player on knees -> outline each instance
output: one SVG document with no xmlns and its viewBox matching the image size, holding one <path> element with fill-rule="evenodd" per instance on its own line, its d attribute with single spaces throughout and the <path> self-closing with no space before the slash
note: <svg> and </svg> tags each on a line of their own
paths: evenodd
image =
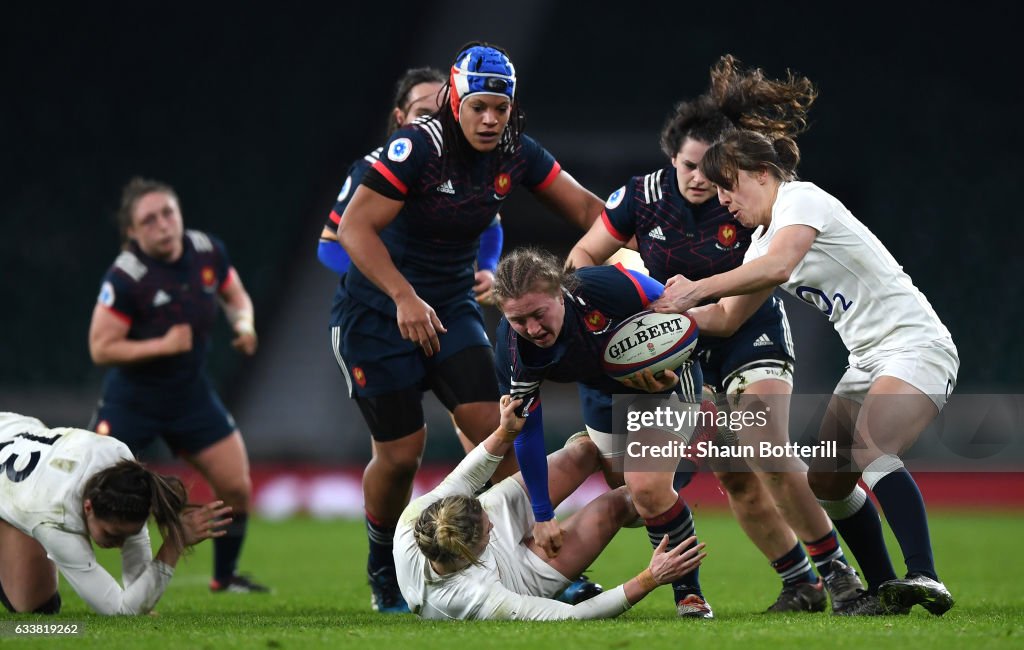
<svg viewBox="0 0 1024 650">
<path fill-rule="evenodd" d="M 201 507 L 188 506 L 186 490 L 179 479 L 157 475 L 136 462 L 126 444 L 82 429 L 64 428 L 47 429 L 38 419 L 10 413 L 0 413 L 0 469 L 0 490 L 5 496 L 0 502 L 0 601 L 9 611 L 55 614 L 60 612 L 57 570 L 80 596 L 98 614 L 145 614 L 153 609 L 173 575 L 176 564 L 187 549 L 205 539 L 223 537 L 231 509 L 218 500 Z M 123 588 L 96 560 L 93 543 L 101 548 L 121 548 Z M 146 522 L 153 516 L 164 540 L 154 558 Z"/>
<path fill-rule="evenodd" d="M 519 474 L 500 482 L 477 498 L 472 495 L 485 483 L 525 423 L 515 414 L 522 401 L 502 397 L 501 423 L 497 430 L 465 458 L 435 490 L 413 501 L 402 514 L 395 540 L 395 554 L 400 587 L 413 612 L 426 619 L 547 620 L 608 618 L 621 614 L 659 585 L 668 584 L 698 567 L 704 557 L 703 546 L 691 538 L 669 550 L 667 536 L 660 541 L 647 568 L 634 578 L 585 602 L 571 606 L 553 598 L 571 582 L 567 576 L 576 575 L 595 560 L 619 529 L 637 517 L 627 490 L 621 487 L 603 494 L 564 521 L 562 552 L 551 558 L 529 535 L 534 522 L 525 483 Z M 551 497 L 556 505 L 571 494 L 600 464 L 597 446 L 585 435 L 573 436 L 562 449 L 548 457 L 551 478 Z"/>
</svg>

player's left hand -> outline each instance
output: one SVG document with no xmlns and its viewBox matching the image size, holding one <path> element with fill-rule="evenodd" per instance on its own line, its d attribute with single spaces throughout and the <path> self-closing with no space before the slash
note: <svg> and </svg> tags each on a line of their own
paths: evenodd
<svg viewBox="0 0 1024 650">
<path fill-rule="evenodd" d="M 494 274 L 489 270 L 480 270 L 476 272 L 474 277 L 475 281 L 473 289 L 477 302 L 483 305 L 494 305 L 493 287 L 494 283 Z"/>
<path fill-rule="evenodd" d="M 700 303 L 702 298 L 697 295 L 698 284 L 681 275 L 675 275 L 666 282 L 664 294 L 651 304 L 652 309 L 661 313 L 682 313 Z"/>
<path fill-rule="evenodd" d="M 502 438 L 507 442 L 513 441 L 521 431 L 527 419 L 516 416 L 516 410 L 522 405 L 522 398 L 513 399 L 508 395 L 503 395 L 500 399 L 500 423 Z"/>
<path fill-rule="evenodd" d="M 181 517 L 185 535 L 185 546 L 191 546 L 209 538 L 221 537 L 226 534 L 225 528 L 233 520 L 228 516 L 233 509 L 229 506 L 225 506 L 223 501 L 215 500 L 203 506 L 187 508 Z"/>
<path fill-rule="evenodd" d="M 232 342 L 232 347 L 248 356 L 252 356 L 255 352 L 258 346 L 258 339 L 255 331 L 249 332 L 238 333 Z"/>
<path fill-rule="evenodd" d="M 656 374 L 649 369 L 645 369 L 620 380 L 625 385 L 636 390 L 642 390 L 649 393 L 663 393 L 675 387 L 679 380 L 675 372 L 669 371 L 662 371 Z"/>
</svg>

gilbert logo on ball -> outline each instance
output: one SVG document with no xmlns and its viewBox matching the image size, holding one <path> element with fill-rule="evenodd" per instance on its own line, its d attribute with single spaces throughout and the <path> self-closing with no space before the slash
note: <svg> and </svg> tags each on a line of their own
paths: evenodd
<svg viewBox="0 0 1024 650">
<path fill-rule="evenodd" d="M 613 331 L 605 346 L 602 361 L 605 372 L 620 381 L 646 368 L 654 373 L 665 370 L 675 370 L 684 364 L 690 357 L 696 345 L 699 332 L 695 323 L 685 314 L 664 314 L 651 311 L 644 311 L 623 320 Z"/>
</svg>

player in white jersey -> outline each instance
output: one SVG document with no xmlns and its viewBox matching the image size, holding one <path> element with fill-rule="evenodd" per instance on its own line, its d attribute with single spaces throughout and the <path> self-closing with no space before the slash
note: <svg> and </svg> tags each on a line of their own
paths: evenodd
<svg viewBox="0 0 1024 650">
<path fill-rule="evenodd" d="M 398 580 L 403 595 L 413 613 L 428 619 L 549 620 L 607 618 L 621 614 L 659 585 L 668 584 L 698 567 L 705 556 L 693 537 L 667 552 L 668 536 L 655 551 L 647 569 L 626 583 L 574 606 L 552 599 L 571 582 L 566 576 L 579 575 L 597 556 L 621 527 L 638 517 L 625 487 L 606 492 L 563 522 L 563 551 L 550 560 L 530 536 L 534 522 L 527 490 L 520 474 L 507 478 L 477 498 L 472 495 L 486 483 L 526 421 L 514 415 L 522 400 L 501 399 L 501 426 L 469 454 L 436 489 L 410 503 L 401 516 L 395 537 L 394 550 Z M 575 490 L 599 465 L 597 446 L 584 435 L 572 437 L 563 449 L 549 456 L 551 500 L 557 504 Z"/>
<path fill-rule="evenodd" d="M 37 419 L 12 413 L 0 413 L 0 600 L 9 612 L 59 613 L 61 601 L 57 588 L 57 569 L 90 607 L 103 615 L 148 613 L 155 606 L 172 576 L 174 568 L 184 549 L 208 538 L 224 535 L 222 527 L 230 522 L 230 509 L 217 500 L 202 507 L 187 507 L 187 492 L 179 479 L 157 475 L 141 466 L 134 458 L 126 445 L 115 439 L 74 428 L 49 429 Z M 121 548 L 124 588 L 96 561 L 92 542 L 102 548 Z M 145 522 L 153 515 L 164 538 L 154 559 Z"/>
<path fill-rule="evenodd" d="M 924 504 L 917 486 L 899 458 L 936 416 L 954 387 L 960 360 L 950 334 L 928 302 L 884 246 L 835 198 L 813 184 L 795 181 L 800 149 L 790 137 L 771 139 L 747 130 L 728 135 L 708 149 L 700 165 L 701 172 L 718 187 L 719 200 L 742 225 L 756 229 L 743 266 L 693 283 L 680 275 L 669 281 L 659 311 L 682 311 L 717 296 L 724 300 L 691 310 L 703 334 L 726 335 L 737 327 L 779 286 L 821 310 L 831 320 L 849 351 L 849 367 L 835 390 L 819 434 L 851 452 L 854 467 L 828 471 L 824 462 L 812 464 L 808 482 L 858 560 L 869 584 L 860 613 L 906 613 L 915 603 L 940 616 L 953 605 L 953 599 L 936 574 Z M 856 482 L 861 478 L 874 493 L 900 545 L 907 567 L 907 578 L 898 580 L 888 558 L 876 509 Z"/>
</svg>

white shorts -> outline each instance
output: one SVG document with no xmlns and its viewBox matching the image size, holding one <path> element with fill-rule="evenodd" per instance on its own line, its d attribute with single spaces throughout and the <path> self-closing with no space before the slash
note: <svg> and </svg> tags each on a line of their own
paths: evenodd
<svg viewBox="0 0 1024 650">
<path fill-rule="evenodd" d="M 496 542 L 510 552 L 516 560 L 515 565 L 522 568 L 519 577 L 530 595 L 551 598 L 561 593 L 572 581 L 564 576 L 527 547 L 524 540 L 531 537 L 535 521 L 528 493 L 522 485 L 512 477 L 503 480 L 480 496 L 480 501 L 494 527 L 491 533 L 492 543 Z"/>
<path fill-rule="evenodd" d="M 835 389 L 834 394 L 862 404 L 873 382 L 880 376 L 891 376 L 904 381 L 928 396 L 941 411 L 955 386 L 959 363 L 956 347 L 951 341 L 936 341 L 928 345 L 886 352 L 868 359 L 863 359 L 851 364 Z"/>
</svg>

